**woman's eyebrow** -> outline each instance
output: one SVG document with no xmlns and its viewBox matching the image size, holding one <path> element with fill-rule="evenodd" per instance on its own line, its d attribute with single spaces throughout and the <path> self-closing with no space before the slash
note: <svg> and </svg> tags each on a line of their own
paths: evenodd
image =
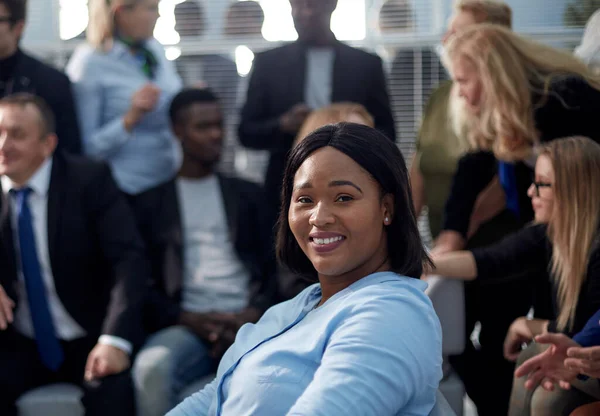
<svg viewBox="0 0 600 416">
<path fill-rule="evenodd" d="M 349 186 L 351 186 L 358 190 L 361 194 L 363 193 L 362 189 L 357 185 L 350 181 L 346 180 L 334 180 L 329 183 L 329 187 Z"/>
</svg>

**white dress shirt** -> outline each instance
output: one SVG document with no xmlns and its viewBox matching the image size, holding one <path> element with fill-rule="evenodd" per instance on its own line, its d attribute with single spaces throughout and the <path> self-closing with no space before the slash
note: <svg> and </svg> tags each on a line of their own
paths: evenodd
<svg viewBox="0 0 600 416">
<path fill-rule="evenodd" d="M 63 305 L 56 291 L 49 255 L 48 242 L 47 211 L 48 195 L 52 166 L 52 159 L 48 158 L 40 167 L 30 179 L 26 186 L 32 189 L 28 202 L 31 213 L 38 260 L 40 265 L 42 277 L 45 285 L 49 308 L 53 319 L 57 337 L 62 340 L 69 341 L 86 336 L 86 332 L 69 314 Z M 19 303 L 14 315 L 13 325 L 19 333 L 30 338 L 36 338 L 31 317 L 25 282 L 20 263 L 20 249 L 18 227 L 18 220 L 16 215 L 12 215 L 12 225 L 14 237 L 15 252 L 17 256 L 18 282 L 18 289 Z M 99 339 L 99 343 L 114 346 L 130 354 L 132 350 L 131 343 L 121 338 L 103 334 Z M 10 190 L 19 188 L 6 176 L 2 176 L 0 180 L 4 194 L 9 194 Z M 16 199 L 10 196 L 12 213 L 16 213 Z"/>
</svg>

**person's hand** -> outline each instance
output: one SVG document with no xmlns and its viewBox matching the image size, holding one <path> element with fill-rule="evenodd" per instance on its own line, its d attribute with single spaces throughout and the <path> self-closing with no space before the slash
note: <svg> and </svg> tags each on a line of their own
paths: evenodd
<svg viewBox="0 0 600 416">
<path fill-rule="evenodd" d="M 600 346 L 588 347 L 584 348 L 579 346 L 574 346 L 568 349 L 567 354 L 568 358 L 565 361 L 565 365 L 568 369 L 587 376 L 595 378 L 600 378 Z"/>
<path fill-rule="evenodd" d="M 208 342 L 213 342 L 218 338 L 218 334 L 222 331 L 222 324 L 215 320 L 215 313 L 198 313 L 185 311 L 181 311 L 179 318 L 179 323 L 184 326 L 185 326 L 202 339 Z"/>
<path fill-rule="evenodd" d="M 213 340 L 211 340 L 213 347 L 211 350 L 211 355 L 215 358 L 221 358 L 228 348 L 232 345 L 239 330 L 245 323 L 255 323 L 259 320 L 261 315 L 260 311 L 255 308 L 250 307 L 238 313 L 218 313 L 212 314 L 213 321 L 220 325 L 220 330 L 216 335 Z"/>
<path fill-rule="evenodd" d="M 13 309 L 15 306 L 14 300 L 10 299 L 0 284 L 0 330 L 6 330 L 9 324 L 13 323 Z"/>
<path fill-rule="evenodd" d="M 577 376 L 578 372 L 568 369 L 565 365 L 565 361 L 567 357 L 567 352 L 570 348 L 579 346 L 575 341 L 563 334 L 547 333 L 536 337 L 534 340 L 540 344 L 550 344 L 548 348 L 540 354 L 524 362 L 515 372 L 516 377 L 521 377 L 528 376 L 524 386 L 531 391 L 539 385 L 548 391 L 552 391 L 557 383 L 562 389 L 570 389 L 570 382 Z"/>
<path fill-rule="evenodd" d="M 114 346 L 102 344 L 97 344 L 88 356 L 84 377 L 86 381 L 90 381 L 111 375 L 120 373 L 126 370 L 130 367 L 130 359 L 128 354 L 124 351 Z"/>
<path fill-rule="evenodd" d="M 510 361 L 516 361 L 521 351 L 521 346 L 523 343 L 530 342 L 535 336 L 546 332 L 547 325 L 547 321 L 536 319 L 529 320 L 524 317 L 520 317 L 511 324 L 504 342 L 504 357 Z"/>
<path fill-rule="evenodd" d="M 304 122 L 311 111 L 309 107 L 302 103 L 297 104 L 280 117 L 280 127 L 282 131 L 293 135 L 297 134 L 301 127 Z"/>
<path fill-rule="evenodd" d="M 160 94 L 160 89 L 156 86 L 150 83 L 148 83 L 135 92 L 131 100 L 130 108 L 124 118 L 125 128 L 129 131 L 137 124 L 146 113 L 152 111 L 155 107 L 158 101 Z"/>
</svg>

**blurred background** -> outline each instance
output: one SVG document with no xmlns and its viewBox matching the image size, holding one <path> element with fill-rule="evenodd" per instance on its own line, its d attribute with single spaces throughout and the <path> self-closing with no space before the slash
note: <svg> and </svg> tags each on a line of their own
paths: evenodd
<svg viewBox="0 0 600 416">
<path fill-rule="evenodd" d="M 235 129 L 239 105 L 245 94 L 245 83 L 251 70 L 254 53 L 297 38 L 287 0 L 246 0 L 242 1 L 210 0 L 162 0 L 160 4 L 160 16 L 154 35 L 165 46 L 168 59 L 175 61 L 185 82 L 186 66 L 195 68 L 208 57 L 220 59 L 209 59 L 203 74 L 206 80 L 229 73 L 229 82 L 217 90 L 229 112 L 227 145 L 221 169 L 261 183 L 267 155 L 238 147 Z M 411 156 L 423 106 L 431 89 L 447 76 L 439 62 L 437 49 L 452 8 L 452 0 L 341 0 L 331 22 L 332 29 L 340 41 L 378 53 L 384 60 L 388 74 L 388 82 L 399 138 L 399 146 L 407 159 Z M 25 49 L 63 69 L 74 48 L 84 39 L 88 20 L 88 0 L 30 0 L 26 33 L 22 43 Z M 580 41 L 584 24 L 593 11 L 600 7 L 600 0 L 506 0 L 513 9 L 515 30 L 547 43 L 571 49 Z"/>
</svg>

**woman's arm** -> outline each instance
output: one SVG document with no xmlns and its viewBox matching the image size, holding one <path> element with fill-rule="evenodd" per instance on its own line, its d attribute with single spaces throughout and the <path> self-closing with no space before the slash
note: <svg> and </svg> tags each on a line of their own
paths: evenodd
<svg viewBox="0 0 600 416">
<path fill-rule="evenodd" d="M 450 278 L 468 280 L 474 280 L 477 275 L 477 266 L 472 252 L 468 251 L 459 251 L 438 255 L 433 255 L 432 259 L 435 267 L 427 274 L 432 275 L 439 275 L 443 277 Z"/>
<path fill-rule="evenodd" d="M 342 317 L 341 324 L 333 333 L 323 355 L 320 365 L 311 382 L 287 414 L 287 416 L 372 416 L 391 416 L 406 412 L 417 414 L 429 414 L 434 405 L 436 392 L 441 375 L 441 331 L 437 317 L 425 295 L 416 289 L 381 295 L 374 301 L 362 304 L 350 312 L 351 316 Z"/>
<path fill-rule="evenodd" d="M 186 399 L 175 408 L 169 412 L 166 416 L 208 416 L 210 408 L 216 394 L 217 379 L 215 379 L 201 390 Z"/>
</svg>

